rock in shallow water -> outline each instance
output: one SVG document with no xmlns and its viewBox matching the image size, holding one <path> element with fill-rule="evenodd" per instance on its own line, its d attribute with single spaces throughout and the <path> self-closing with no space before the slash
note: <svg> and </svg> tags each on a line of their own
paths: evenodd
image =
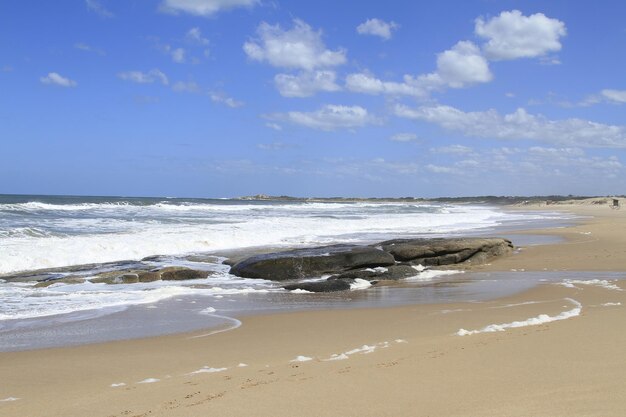
<svg viewBox="0 0 626 417">
<path fill-rule="evenodd" d="M 509 240 L 500 238 L 441 238 L 437 239 L 400 239 L 381 242 L 378 246 L 392 255 L 396 261 L 433 266 L 467 263 L 476 264 L 484 263 L 493 258 L 511 253 L 513 249 L 513 245 Z"/>
<path fill-rule="evenodd" d="M 289 290 L 303 290 L 311 292 L 331 292 L 348 290 L 351 288 L 351 284 L 355 281 L 352 279 L 336 279 L 330 280 L 308 282 L 303 282 L 292 284 L 286 285 L 282 288 Z"/>
<path fill-rule="evenodd" d="M 365 267 L 388 266 L 395 264 L 394 258 L 388 253 L 373 247 L 350 245 L 334 245 L 330 246 L 293 250 L 252 256 L 241 261 L 232 266 L 230 273 L 237 276 L 248 278 L 259 278 L 277 281 L 305 278 L 319 276 L 326 274 L 339 273 L 352 269 Z"/>
</svg>

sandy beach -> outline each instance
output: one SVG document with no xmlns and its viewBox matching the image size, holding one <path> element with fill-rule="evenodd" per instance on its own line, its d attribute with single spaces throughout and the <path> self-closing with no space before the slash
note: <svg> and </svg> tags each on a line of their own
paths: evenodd
<svg viewBox="0 0 626 417">
<path fill-rule="evenodd" d="M 75 347 L 18 352 L 0 353 L 0 415 L 9 417 L 62 416 L 393 416 L 623 416 L 626 409 L 626 362 L 623 358 L 623 348 L 626 344 L 626 281 L 597 280 L 590 282 L 547 283 L 517 295 L 491 301 L 365 309 L 302 312 L 246 317 L 238 329 L 208 336 L 199 332 Z M 603 205 L 562 204 L 548 209 L 568 211 L 583 217 L 572 227 L 519 233 L 559 235 L 564 241 L 558 244 L 523 247 L 513 255 L 474 269 L 478 271 L 565 271 L 626 272 L 626 212 Z"/>
</svg>

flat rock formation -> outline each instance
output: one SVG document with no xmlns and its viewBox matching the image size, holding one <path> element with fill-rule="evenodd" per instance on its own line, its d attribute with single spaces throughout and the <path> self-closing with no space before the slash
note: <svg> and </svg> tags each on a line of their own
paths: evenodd
<svg viewBox="0 0 626 417">
<path fill-rule="evenodd" d="M 322 292 L 348 290 L 355 279 L 362 279 L 372 282 L 383 280 L 396 280 L 419 275 L 419 266 L 475 265 L 484 263 L 496 257 L 512 253 L 513 244 L 508 240 L 500 238 L 440 238 L 438 239 L 403 239 L 391 240 L 368 246 L 344 245 L 336 245 L 255 255 L 238 261 L 231 266 L 230 274 L 247 278 L 258 278 L 276 281 L 298 280 L 332 274 L 327 280 L 323 281 L 289 283 L 283 287 L 290 290 L 298 289 L 314 292 Z"/>
<path fill-rule="evenodd" d="M 508 240 L 500 238 L 440 238 L 436 239 L 399 239 L 382 242 L 376 246 L 391 254 L 396 261 L 427 266 L 437 266 L 464 263 L 480 264 L 502 255 L 509 254 L 513 249 L 512 243 Z"/>
<path fill-rule="evenodd" d="M 257 255 L 241 260 L 231 267 L 230 274 L 246 278 L 258 278 L 279 281 L 316 277 L 326 274 L 334 274 L 357 268 L 386 266 L 395 265 L 395 260 L 392 255 L 382 250 L 368 246 L 344 245 L 333 245 L 321 247 L 301 249 Z"/>
<path fill-rule="evenodd" d="M 200 279 L 206 278 L 213 273 L 209 271 L 197 270 L 184 267 L 166 267 L 159 269 L 148 270 L 130 269 L 104 272 L 92 277 L 88 277 L 76 275 L 68 276 L 61 278 L 55 278 L 43 280 L 35 285 L 37 287 L 45 287 L 57 283 L 73 284 L 82 283 L 88 280 L 93 283 L 118 284 L 126 284 L 141 283 L 157 281 L 170 281 Z"/>
</svg>

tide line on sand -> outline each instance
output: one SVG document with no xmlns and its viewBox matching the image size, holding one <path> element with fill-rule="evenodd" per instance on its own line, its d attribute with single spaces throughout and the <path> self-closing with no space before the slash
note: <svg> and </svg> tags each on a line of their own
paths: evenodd
<svg viewBox="0 0 626 417">
<path fill-rule="evenodd" d="M 491 324 L 481 329 L 473 330 L 459 329 L 455 334 L 459 336 L 467 336 L 482 333 L 499 332 L 506 331 L 506 329 L 539 325 L 556 321 L 565 320 L 574 317 L 579 316 L 582 310 L 582 304 L 574 299 L 566 298 L 566 300 L 575 305 L 575 308 L 562 312 L 555 316 L 551 316 L 544 314 L 521 321 L 515 321 L 510 323 L 496 324 Z"/>
</svg>

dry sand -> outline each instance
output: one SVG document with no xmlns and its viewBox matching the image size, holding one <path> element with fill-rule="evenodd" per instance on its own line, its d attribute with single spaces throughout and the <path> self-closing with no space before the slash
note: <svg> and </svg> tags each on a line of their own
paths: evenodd
<svg viewBox="0 0 626 417">
<path fill-rule="evenodd" d="M 77 347 L 0 354 L 0 399 L 19 398 L 0 402 L 0 416 L 15 417 L 59 416 L 103 417 L 112 416 L 531 416 L 626 416 L 626 363 L 623 352 L 626 342 L 626 281 L 616 281 L 617 287 L 575 284 L 573 288 L 549 283 L 514 296 L 488 302 L 411 306 L 381 309 L 304 312 L 245 318 L 239 329 L 206 337 L 191 338 L 201 332 Z M 517 254 L 478 269 L 485 270 L 571 270 L 626 271 L 626 210 L 610 210 L 607 206 L 563 205 L 557 207 L 590 217 L 573 227 L 539 232 L 563 236 L 565 243 L 524 248 Z M 515 322 L 545 314 L 554 318 L 577 309 L 576 302 L 582 303 L 581 315 L 545 324 L 464 336 L 455 335 L 459 329 L 481 329 L 489 324 Z M 360 349 L 343 360 L 326 361 L 333 355 Z M 228 368 L 217 372 L 189 373 L 208 368 Z M 310 361 L 290 362 L 299 356 L 310 357 Z M 152 378 L 157 382 L 137 383 Z"/>
</svg>

